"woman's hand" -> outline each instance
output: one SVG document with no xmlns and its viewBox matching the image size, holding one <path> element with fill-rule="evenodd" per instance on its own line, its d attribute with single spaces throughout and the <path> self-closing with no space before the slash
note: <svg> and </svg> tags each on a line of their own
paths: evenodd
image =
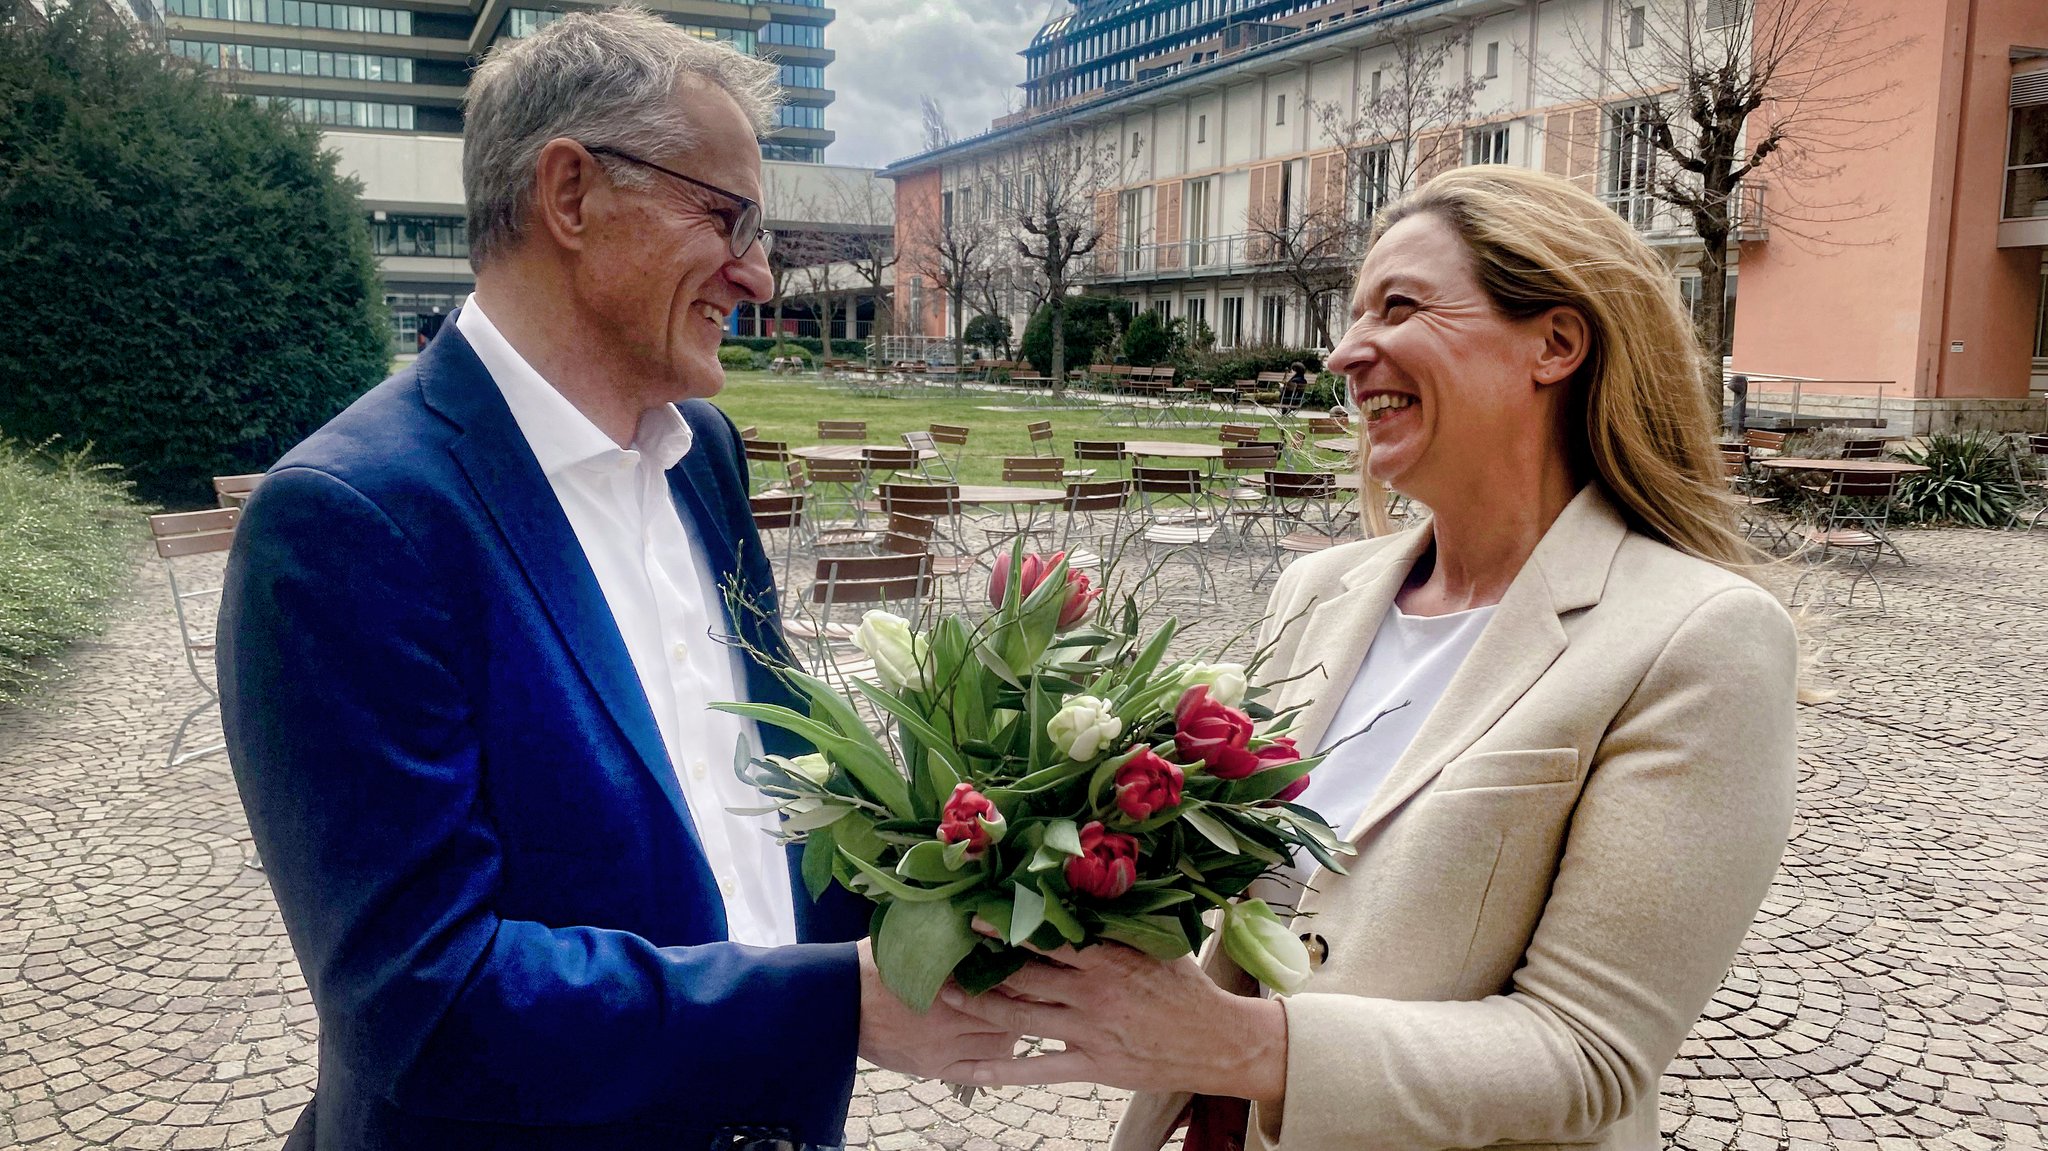
<svg viewBox="0 0 2048 1151">
<path fill-rule="evenodd" d="M 968 1082 L 981 1085 L 1093 1082 L 1134 1090 L 1186 1091 L 1276 1103 L 1285 1093 L 1286 1020 L 1279 1001 L 1233 995 L 1213 983 L 1191 956 L 1165 963 L 1123 945 L 1103 944 L 1080 950 L 1065 947 L 1020 970 L 995 989 L 975 997 L 950 984 L 941 995 L 947 1005 L 1005 1030 L 1063 1042 L 1066 1050 L 1022 1059 L 963 1064 Z"/>
</svg>

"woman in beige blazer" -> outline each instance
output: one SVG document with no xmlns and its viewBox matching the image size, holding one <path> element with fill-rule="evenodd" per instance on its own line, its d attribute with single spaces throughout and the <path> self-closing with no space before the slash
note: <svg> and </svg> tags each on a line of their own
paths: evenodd
<svg viewBox="0 0 2048 1151">
<path fill-rule="evenodd" d="M 976 1083 L 1092 1080 L 1139 1089 L 1115 1138 L 1120 1151 L 1153 1151 L 1195 1094 L 1252 1100 L 1247 1145 L 1302 1151 L 1574 1145 L 1650 1151 L 1658 1146 L 1657 1081 L 1725 973 L 1779 863 L 1795 790 L 1796 633 L 1775 599 L 1740 573 L 1749 553 L 1733 528 L 1701 384 L 1703 364 L 1667 267 L 1614 212 L 1560 179 L 1491 165 L 1444 174 L 1385 214 L 1357 284 L 1351 326 L 1330 359 L 1367 415 L 1367 472 L 1432 511 L 1419 527 L 1301 559 L 1278 582 L 1267 627 L 1279 708 L 1308 703 L 1297 735 L 1302 747 L 1328 748 L 1334 721 L 1382 686 L 1356 677 L 1389 626 L 1482 612 L 1434 699 L 1418 699 L 1406 744 L 1329 757 L 1301 802 L 1378 775 L 1340 827 L 1358 851 L 1344 874 L 1314 873 L 1295 920 L 1316 962 L 1304 991 L 1270 999 L 1213 945 L 1205 962 L 1160 963 L 1121 947 L 1097 947 L 1025 969 L 994 996 L 950 998 L 1004 1026 L 1066 1042 L 1060 1054 L 978 1068 Z"/>
</svg>

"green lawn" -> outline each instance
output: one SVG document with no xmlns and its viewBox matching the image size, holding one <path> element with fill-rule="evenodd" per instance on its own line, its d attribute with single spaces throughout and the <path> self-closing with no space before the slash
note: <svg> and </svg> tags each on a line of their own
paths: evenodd
<svg viewBox="0 0 2048 1151">
<path fill-rule="evenodd" d="M 1057 451 L 1069 455 L 1073 439 L 1143 439 L 1217 443 L 1216 423 L 1156 428 L 1109 424 L 1106 411 L 1098 407 L 1077 408 L 1029 408 L 1028 393 L 969 389 L 957 394 L 947 386 L 882 398 L 853 396 L 842 386 L 821 384 L 813 378 L 773 376 L 760 372 L 728 372 L 726 390 L 715 400 L 741 428 L 755 427 L 759 438 L 787 442 L 793 447 L 817 443 L 816 424 L 819 419 L 866 420 L 869 444 L 899 446 L 903 432 L 926 429 L 932 423 L 960 424 L 972 428 L 960 473 L 962 483 L 999 482 L 1002 456 L 1031 454 L 1026 425 L 1043 418 L 1053 421 Z M 1222 413 L 1202 412 L 1200 418 L 1222 422 Z M 1233 418 L 1258 422 L 1249 415 Z M 1007 406 L 1022 410 L 993 410 Z"/>
</svg>

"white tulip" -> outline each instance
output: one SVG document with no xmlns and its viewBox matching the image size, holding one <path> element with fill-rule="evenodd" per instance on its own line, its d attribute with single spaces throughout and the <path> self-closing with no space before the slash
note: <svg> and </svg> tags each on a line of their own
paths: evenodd
<svg viewBox="0 0 2048 1151">
<path fill-rule="evenodd" d="M 1085 762 L 1094 758 L 1123 732 L 1123 721 L 1114 714 L 1109 703 L 1101 698 L 1085 695 L 1078 695 L 1068 699 L 1058 712 L 1047 722 L 1047 734 L 1053 745 L 1065 758 L 1078 762 Z"/>
<path fill-rule="evenodd" d="M 1195 662 L 1185 666 L 1181 673 L 1180 686 L 1183 692 L 1196 686 L 1208 686 L 1209 698 L 1226 707 L 1237 707 L 1243 702 L 1249 685 L 1243 664 L 1226 662 L 1214 663 Z"/>
<path fill-rule="evenodd" d="M 770 760 L 789 774 L 805 779 L 820 786 L 825 785 L 830 775 L 832 765 L 823 754 L 813 753 L 791 758 L 770 755 Z"/>
<path fill-rule="evenodd" d="M 893 691 L 912 689 L 923 692 L 930 689 L 928 667 L 927 642 L 923 636 L 913 632 L 907 620 L 886 611 L 870 610 L 863 617 L 853 636 L 854 645 L 874 661 L 877 673 L 884 686 Z"/>
</svg>

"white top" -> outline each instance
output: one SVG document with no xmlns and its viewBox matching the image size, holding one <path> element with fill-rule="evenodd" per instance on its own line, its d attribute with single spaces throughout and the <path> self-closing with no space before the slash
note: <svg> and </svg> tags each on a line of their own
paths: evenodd
<svg viewBox="0 0 2048 1151">
<path fill-rule="evenodd" d="M 1491 605 L 1439 616 L 1409 616 L 1394 603 L 1387 612 L 1317 751 L 1329 756 L 1311 775 L 1308 787 L 1296 801 L 1318 812 L 1343 837 L 1348 838 L 1394 764 L 1404 753 L 1472 649 L 1496 609 Z M 1267 895 L 1268 901 L 1293 906 L 1301 884 L 1310 883 L 1317 866 L 1312 856 L 1297 853 L 1287 891 Z"/>
<path fill-rule="evenodd" d="M 764 946 L 795 943 L 793 898 L 783 849 L 771 836 L 777 825 L 773 814 L 743 818 L 729 809 L 763 806 L 762 795 L 733 774 L 735 748 L 759 746 L 750 722 L 709 708 L 711 702 L 743 699 L 737 652 L 719 639 L 727 630 L 712 594 L 715 582 L 672 499 L 666 474 L 692 447 L 691 429 L 673 405 L 661 404 L 643 414 L 631 448 L 621 449 L 531 367 L 494 326 L 472 294 L 456 316 L 456 325 L 496 382 L 577 537 L 628 650 L 722 898 L 731 941 Z"/>
</svg>

